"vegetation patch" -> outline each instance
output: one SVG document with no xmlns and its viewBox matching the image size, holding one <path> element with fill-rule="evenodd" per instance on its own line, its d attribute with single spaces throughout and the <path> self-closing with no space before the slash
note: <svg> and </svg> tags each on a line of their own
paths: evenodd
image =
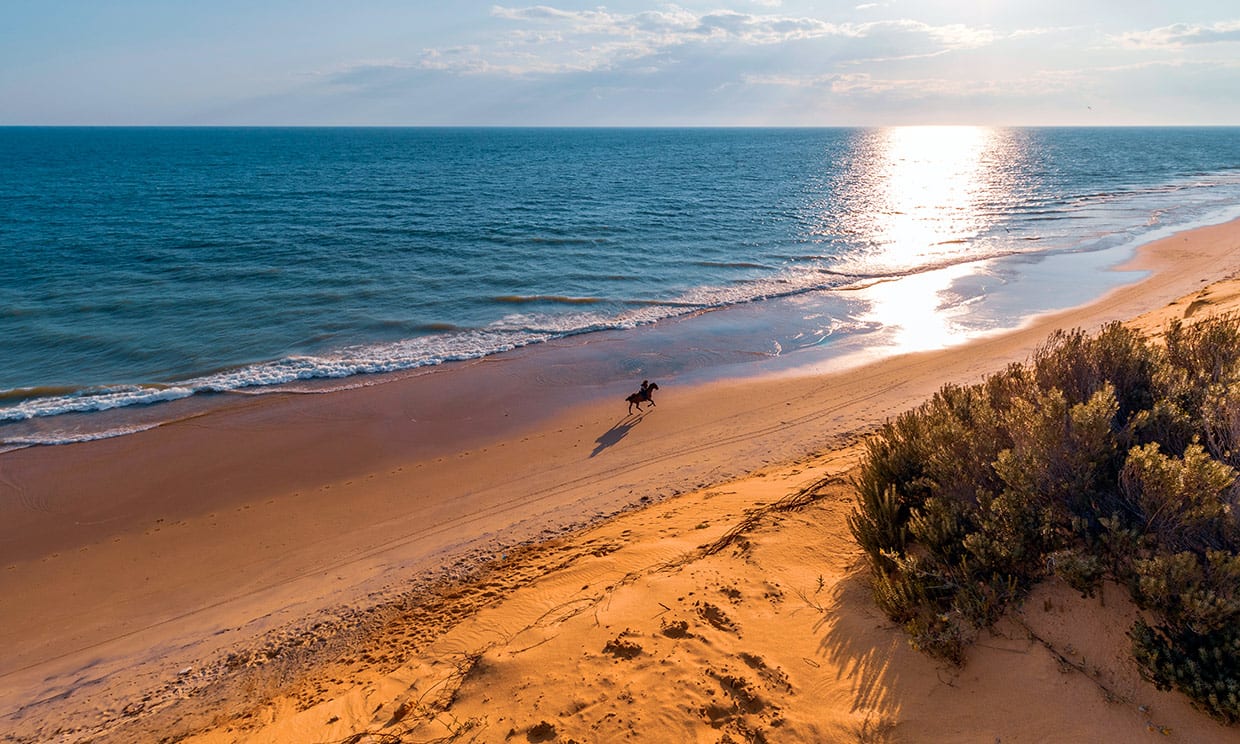
<svg viewBox="0 0 1240 744">
<path fill-rule="evenodd" d="M 968 643 L 1041 580 L 1055 574 L 1088 597 L 1107 578 L 1126 586 L 1144 615 L 1130 630 L 1134 657 L 1145 677 L 1163 689 L 1177 688 L 1202 709 L 1228 724 L 1240 720 L 1240 541 L 1237 472 L 1240 462 L 1240 320 L 1226 315 L 1189 326 L 1174 322 L 1158 345 L 1116 322 L 1095 335 L 1058 331 L 1037 350 L 1028 364 L 1016 364 L 972 387 L 946 386 L 925 404 L 889 422 L 867 442 L 866 457 L 855 484 L 859 498 L 848 525 L 873 567 L 875 600 L 887 615 L 904 627 L 919 650 L 960 665 Z"/>
</svg>

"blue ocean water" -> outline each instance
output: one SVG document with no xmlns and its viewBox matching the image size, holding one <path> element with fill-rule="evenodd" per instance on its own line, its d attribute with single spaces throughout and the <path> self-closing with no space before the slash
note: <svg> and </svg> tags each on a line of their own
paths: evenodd
<svg viewBox="0 0 1240 744">
<path fill-rule="evenodd" d="M 639 326 L 707 309 L 838 289 L 1003 256 L 1102 251 L 1143 242 L 1168 230 L 1232 218 L 1240 204 L 1240 128 L 927 128 L 878 129 L 324 129 L 0 128 L 0 445 L 61 442 L 101 435 L 81 425 L 82 414 L 227 391 L 259 392 L 297 380 L 332 378 L 347 384 L 371 374 L 477 357 L 569 335 Z M 841 336 L 867 329 L 835 316 L 822 332 Z M 74 416 L 73 433 L 50 422 Z"/>
</svg>

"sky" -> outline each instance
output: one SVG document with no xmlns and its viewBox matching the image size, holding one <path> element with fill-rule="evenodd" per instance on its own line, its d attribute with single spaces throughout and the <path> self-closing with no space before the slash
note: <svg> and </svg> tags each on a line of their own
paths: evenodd
<svg viewBox="0 0 1240 744">
<path fill-rule="evenodd" d="M 730 0 L 589 3 L 551 0 L 543 3 L 407 0 L 0 0 L 0 125 L 721 126 L 1046 125 L 1240 125 L 1240 3 L 1235 0 L 889 0 L 882 1 Z"/>
</svg>

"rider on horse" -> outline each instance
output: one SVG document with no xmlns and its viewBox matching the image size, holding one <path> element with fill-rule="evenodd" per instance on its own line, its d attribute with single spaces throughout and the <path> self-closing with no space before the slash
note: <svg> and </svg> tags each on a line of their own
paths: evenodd
<svg viewBox="0 0 1240 744">
<path fill-rule="evenodd" d="M 640 403 L 645 401 L 655 406 L 652 396 L 653 391 L 658 389 L 657 383 L 651 383 L 644 379 L 638 392 L 627 397 L 626 400 L 629 404 L 629 413 L 631 414 L 634 406 L 640 411 Z"/>
</svg>

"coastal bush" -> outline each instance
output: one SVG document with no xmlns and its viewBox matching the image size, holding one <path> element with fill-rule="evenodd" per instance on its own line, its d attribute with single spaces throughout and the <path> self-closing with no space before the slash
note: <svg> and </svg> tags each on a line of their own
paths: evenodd
<svg viewBox="0 0 1240 744">
<path fill-rule="evenodd" d="M 1186 325 L 1180 320 L 1171 321 L 1164 336 L 1165 359 L 1170 366 L 1183 372 L 1194 382 L 1194 390 L 1203 390 L 1210 384 L 1234 378 L 1237 365 L 1240 360 L 1240 317 L 1225 314 L 1194 325 Z"/>
<path fill-rule="evenodd" d="M 1209 386 L 1202 408 L 1202 418 L 1205 442 L 1212 456 L 1234 467 L 1240 467 L 1240 385 L 1219 383 Z"/>
<path fill-rule="evenodd" d="M 1084 403 L 1106 384 L 1114 388 L 1117 405 L 1117 415 L 1124 422 L 1136 411 L 1148 408 L 1154 397 L 1154 374 L 1157 367 L 1156 355 L 1137 332 L 1116 321 L 1103 327 L 1097 335 L 1089 336 L 1080 330 L 1055 332 L 1034 354 L 1032 364 L 1038 389 L 1044 390 L 1059 389 L 1071 404 Z"/>
<path fill-rule="evenodd" d="M 1158 442 L 1131 449 L 1120 475 L 1119 484 L 1127 505 L 1143 519 L 1146 532 L 1162 550 L 1195 550 L 1224 549 L 1234 535 L 1234 516 L 1231 493 L 1236 480 L 1236 470 L 1210 457 L 1199 444 L 1190 444 L 1180 459 L 1161 454 Z"/>
<path fill-rule="evenodd" d="M 863 503 L 860 509 L 848 514 L 848 523 L 852 534 L 874 564 L 887 572 L 895 567 L 890 556 L 902 554 L 907 542 L 908 532 L 906 511 L 894 488 L 890 487 L 882 490 L 859 488 Z"/>
<path fill-rule="evenodd" d="M 1199 708 L 1226 723 L 1233 724 L 1240 720 L 1240 675 L 1236 672 L 1240 661 L 1240 629 L 1230 628 L 1202 635 L 1186 630 L 1176 634 L 1162 627 L 1156 629 L 1139 619 L 1130 632 L 1134 645 L 1134 656 L 1144 677 L 1163 690 L 1179 689 Z"/>
<path fill-rule="evenodd" d="M 894 621 L 902 625 L 916 649 L 961 665 L 969 643 L 1041 580 L 1054 574 L 1087 597 L 1108 578 L 1128 588 L 1144 615 L 1129 632 L 1140 672 L 1160 687 L 1179 689 L 1201 708 L 1229 723 L 1240 720 L 1240 443 L 1240 320 L 1228 315 L 1191 325 L 1171 323 L 1160 346 L 1116 322 L 1091 335 L 1078 331 L 1057 332 L 1036 350 L 1028 364 L 1015 364 L 973 386 L 946 385 L 927 402 L 887 423 L 869 440 L 855 484 L 859 500 L 847 523 L 872 566 L 875 602 Z"/>
</svg>

